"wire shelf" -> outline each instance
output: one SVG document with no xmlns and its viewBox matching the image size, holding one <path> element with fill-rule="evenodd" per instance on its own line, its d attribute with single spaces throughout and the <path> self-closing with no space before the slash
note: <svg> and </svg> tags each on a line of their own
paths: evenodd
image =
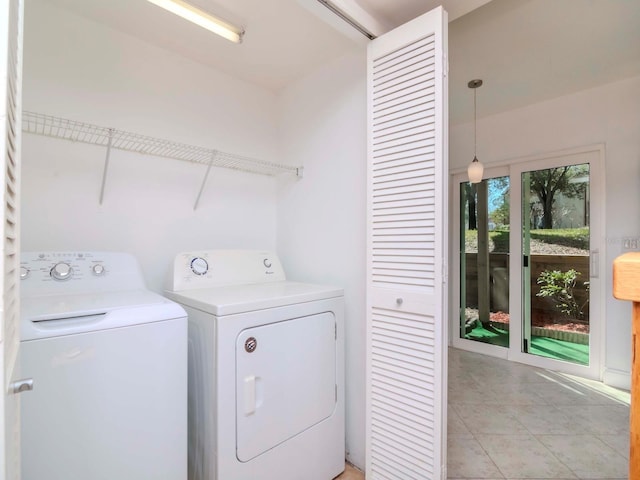
<svg viewBox="0 0 640 480">
<path fill-rule="evenodd" d="M 110 148 L 213 166 L 272 176 L 284 173 L 292 173 L 298 176 L 302 176 L 302 167 L 297 167 L 274 163 L 202 147 L 185 144 L 124 131 L 33 112 L 23 111 L 22 116 L 22 127 L 24 132 L 106 147 Z"/>
</svg>

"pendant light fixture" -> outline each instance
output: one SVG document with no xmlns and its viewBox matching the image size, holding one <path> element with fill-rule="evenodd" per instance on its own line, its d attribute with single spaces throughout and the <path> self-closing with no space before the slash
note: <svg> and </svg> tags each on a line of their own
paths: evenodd
<svg viewBox="0 0 640 480">
<path fill-rule="evenodd" d="M 474 157 L 468 168 L 468 177 L 470 183 L 480 183 L 482 180 L 484 166 L 477 158 L 477 119 L 476 96 L 476 89 L 483 85 L 483 81 L 480 79 L 475 79 L 468 82 L 468 87 L 474 90 Z"/>
</svg>

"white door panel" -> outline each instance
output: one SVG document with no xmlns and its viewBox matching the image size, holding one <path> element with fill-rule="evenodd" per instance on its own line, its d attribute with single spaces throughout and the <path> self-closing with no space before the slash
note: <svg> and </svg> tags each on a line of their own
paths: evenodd
<svg viewBox="0 0 640 480">
<path fill-rule="evenodd" d="M 445 444 L 446 368 L 446 291 L 443 274 L 446 268 L 447 245 L 446 210 L 448 163 L 447 159 L 446 12 L 439 8 L 372 41 L 369 47 L 368 72 L 369 104 L 367 315 L 368 338 L 367 453 L 366 478 L 390 480 L 446 478 Z"/>
</svg>

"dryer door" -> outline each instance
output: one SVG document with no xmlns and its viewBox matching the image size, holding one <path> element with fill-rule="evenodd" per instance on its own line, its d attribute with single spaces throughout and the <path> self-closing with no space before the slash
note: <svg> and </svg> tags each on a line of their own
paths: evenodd
<svg viewBox="0 0 640 480">
<path fill-rule="evenodd" d="M 333 413 L 336 403 L 336 347 L 335 318 L 332 313 L 322 313 L 243 330 L 237 338 L 236 351 L 236 372 L 237 458 L 242 462 L 248 461 L 329 417 Z"/>
</svg>

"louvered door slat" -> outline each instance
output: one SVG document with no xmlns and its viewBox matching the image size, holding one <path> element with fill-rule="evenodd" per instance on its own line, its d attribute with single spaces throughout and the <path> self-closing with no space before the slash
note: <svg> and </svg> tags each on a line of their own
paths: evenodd
<svg viewBox="0 0 640 480">
<path fill-rule="evenodd" d="M 412 415 L 408 415 L 402 408 L 393 408 L 394 405 L 376 398 L 372 398 L 372 413 L 373 417 L 397 435 L 406 439 L 417 445 L 422 444 L 429 448 L 432 444 L 428 436 L 433 430 L 427 426 L 420 422 L 416 422 Z"/>
<path fill-rule="evenodd" d="M 402 76 L 396 84 L 391 86 L 377 96 L 375 114 L 380 114 L 384 108 L 406 102 L 409 98 L 416 98 L 428 96 L 433 96 L 435 93 L 435 87 L 433 83 L 427 87 L 421 80 L 420 72 L 416 72 L 416 76 L 412 77 Z"/>
<path fill-rule="evenodd" d="M 423 48 L 425 44 L 432 40 L 428 36 L 422 35 L 418 38 L 413 38 L 410 42 L 392 49 L 390 49 L 386 52 L 381 52 L 377 57 L 377 63 L 383 67 L 397 63 L 397 58 L 405 58 L 407 54 L 414 51 L 419 48 Z"/>
<path fill-rule="evenodd" d="M 392 101 L 388 99 L 385 101 L 378 104 L 374 113 L 376 115 L 382 117 L 409 109 L 415 107 L 422 107 L 421 111 L 427 111 L 432 108 L 435 101 L 435 96 L 433 91 L 425 90 L 420 90 L 413 92 L 409 92 L 405 90 L 401 90 L 398 94 L 396 99 Z"/>
<path fill-rule="evenodd" d="M 436 70 L 432 56 L 433 51 L 428 50 L 424 50 L 421 54 L 405 58 L 401 61 L 395 64 L 392 68 L 384 69 L 379 66 L 375 70 L 380 72 L 374 75 L 375 86 L 373 90 L 373 96 L 377 101 L 381 96 L 397 89 L 406 82 L 421 76 L 428 75 Z"/>
<path fill-rule="evenodd" d="M 428 261 L 423 258 L 413 257 L 403 257 L 405 258 L 395 257 L 396 261 L 393 261 L 389 258 L 378 258 L 376 259 L 380 266 L 380 268 L 389 269 L 404 269 L 420 271 L 433 269 L 433 262 Z M 399 260 L 405 260 L 403 261 L 397 261 Z"/>
<path fill-rule="evenodd" d="M 410 259 L 411 257 L 423 259 L 426 253 L 417 248 L 402 248 L 396 249 L 389 246 L 380 246 L 379 244 L 378 249 L 379 251 L 375 257 L 376 260 L 384 262 L 386 256 L 404 256 Z"/>
<path fill-rule="evenodd" d="M 377 152 L 375 156 L 372 159 L 371 164 L 375 171 L 381 168 L 385 168 L 393 166 L 399 166 L 405 164 L 409 165 L 428 160 L 435 160 L 435 147 L 431 144 L 421 147 L 418 145 L 414 144 L 412 149 L 407 150 L 405 149 L 395 152 Z"/>
<path fill-rule="evenodd" d="M 380 134 L 375 137 L 379 140 L 375 144 L 383 144 L 391 140 L 395 140 L 398 141 L 405 138 L 410 138 L 415 135 L 420 134 L 426 134 L 434 129 L 434 125 L 428 122 L 428 119 L 420 119 L 420 120 L 396 127 L 385 129 L 382 130 Z"/>
<path fill-rule="evenodd" d="M 395 340 L 399 340 L 411 348 L 422 348 L 423 345 L 429 347 L 433 346 L 433 339 L 428 335 L 423 334 L 419 329 L 412 329 L 404 325 L 378 324 L 375 328 L 373 334 L 388 339 L 391 343 Z"/>
<path fill-rule="evenodd" d="M 434 189 L 432 185 L 432 178 L 421 179 L 419 178 L 413 178 L 399 186 L 390 186 L 392 187 L 381 185 L 382 186 L 374 185 L 373 191 L 376 197 L 387 197 L 381 199 L 387 201 L 391 200 L 390 196 L 403 198 L 401 196 L 405 194 L 420 192 L 424 192 L 432 196 Z"/>
<path fill-rule="evenodd" d="M 416 379 L 424 381 L 428 381 L 432 374 L 432 370 L 423 371 L 420 364 L 413 364 L 398 358 L 393 355 L 381 350 L 381 351 L 372 356 L 372 364 L 376 364 L 381 372 L 390 372 L 390 374 L 403 374 Z"/>
<path fill-rule="evenodd" d="M 367 313 L 368 337 L 367 480 L 426 480 L 447 478 L 442 443 L 445 438 L 442 421 L 444 398 L 444 333 L 446 329 L 446 298 L 442 275 L 446 250 L 444 220 L 446 212 L 446 87 L 442 60 L 445 53 L 446 14 L 439 8 L 373 41 L 369 49 L 369 139 L 368 184 Z"/>
<path fill-rule="evenodd" d="M 405 128 L 411 128 L 411 126 L 425 122 L 423 112 L 418 110 L 411 115 L 405 112 L 405 116 L 399 116 L 393 119 L 389 118 L 384 119 L 378 118 L 375 124 L 372 125 L 371 133 L 377 136 L 380 135 L 384 135 L 391 131 L 401 130 Z"/>
<path fill-rule="evenodd" d="M 381 443 L 384 445 L 391 444 L 399 447 L 409 455 L 419 459 L 420 457 L 424 455 L 424 451 L 429 449 L 426 445 L 419 443 L 411 443 L 405 438 L 394 433 L 393 428 L 385 428 L 386 424 L 382 421 L 382 425 L 376 426 L 375 431 L 381 434 L 376 437 L 382 439 Z M 388 439 L 391 441 L 384 441 Z"/>
<path fill-rule="evenodd" d="M 391 459 L 398 459 L 402 460 L 401 465 L 404 465 L 408 463 L 415 463 L 422 466 L 424 468 L 428 468 L 428 464 L 423 461 L 424 453 L 419 450 L 406 447 L 401 443 L 393 441 L 398 437 L 394 436 L 387 441 L 377 440 L 373 448 L 379 448 L 382 455 L 384 455 Z M 415 475 L 418 473 L 408 470 L 407 475 Z M 384 436 L 379 436 L 378 439 L 384 439 Z"/>
<path fill-rule="evenodd" d="M 388 106 L 380 111 L 379 116 L 380 120 L 387 121 L 398 118 L 403 115 L 407 109 L 410 113 L 420 113 L 427 117 L 431 111 L 432 113 L 435 101 L 433 96 L 429 95 L 426 95 L 415 98 L 410 98 L 403 102 Z"/>
<path fill-rule="evenodd" d="M 405 129 L 395 132 L 386 133 L 378 137 L 378 141 L 374 145 L 374 151 L 378 152 L 377 146 L 383 146 L 387 148 L 398 145 L 403 145 L 412 140 L 417 135 L 429 136 L 429 132 L 433 132 L 433 126 L 425 122 L 423 125 L 420 125 L 410 129 Z"/>
<path fill-rule="evenodd" d="M 405 110 L 401 110 L 394 112 L 387 112 L 384 114 L 380 114 L 375 120 L 373 127 L 381 128 L 382 127 L 400 121 L 405 121 L 409 118 L 423 118 L 434 110 L 434 103 L 417 103 L 411 106 L 407 105 Z"/>
<path fill-rule="evenodd" d="M 387 88 L 375 97 L 374 114 L 379 115 L 384 114 L 386 110 L 395 106 L 411 104 L 415 100 L 428 97 L 430 101 L 434 100 L 435 90 L 434 86 L 428 87 L 420 82 L 421 78 L 426 71 L 418 71 L 414 72 L 415 76 L 411 77 L 404 75 L 397 77 L 397 82 Z M 416 103 L 426 103 L 424 100 Z"/>
<path fill-rule="evenodd" d="M 384 194 L 388 194 L 390 190 L 401 192 L 406 190 L 408 187 L 412 187 L 416 185 L 423 185 L 426 183 L 431 183 L 433 180 L 433 175 L 427 171 L 427 174 L 419 175 L 405 175 L 396 179 L 389 179 L 379 180 L 374 178 L 373 187 L 374 185 L 374 191 L 383 193 Z"/>
<path fill-rule="evenodd" d="M 427 174 L 432 175 L 434 174 L 434 166 L 427 163 L 430 160 L 425 158 L 419 159 L 414 157 L 413 159 L 404 159 L 394 164 L 388 161 L 385 165 L 375 166 L 372 173 L 374 182 L 386 181 L 391 180 L 409 178 L 413 176 L 423 175 Z"/>
<path fill-rule="evenodd" d="M 399 375 L 405 375 L 413 381 L 422 382 L 430 382 L 431 372 L 421 372 L 417 371 L 413 368 L 407 368 L 407 366 L 401 362 L 398 364 L 394 363 L 394 359 L 386 357 L 379 358 L 377 356 L 372 359 L 372 364 L 377 366 L 377 368 L 380 374 L 393 379 L 397 379 Z"/>
<path fill-rule="evenodd" d="M 381 73 L 385 73 L 396 68 L 399 62 L 404 62 L 409 58 L 414 57 L 424 51 L 433 49 L 433 40 L 432 36 L 426 36 L 416 40 L 378 57 L 376 60 L 378 66 L 378 70 L 374 73 L 374 77 L 377 81 Z"/>
<path fill-rule="evenodd" d="M 418 192 L 414 195 L 399 199 L 392 199 L 378 198 L 371 201 L 372 204 L 377 206 L 377 210 L 380 211 L 391 208 L 408 207 L 413 207 L 425 204 L 431 199 L 423 192 Z"/>
<path fill-rule="evenodd" d="M 373 227 L 375 231 L 390 230 L 406 231 L 405 229 L 414 227 L 418 229 L 425 226 L 425 221 L 421 219 L 417 219 L 413 218 L 409 219 L 395 218 L 378 218 L 373 220 Z M 389 211 L 393 209 L 388 208 L 384 210 Z M 427 222 L 429 219 L 427 216 Z"/>
<path fill-rule="evenodd" d="M 372 432 L 380 432 L 379 438 L 383 441 L 389 439 L 395 442 L 402 443 L 407 443 L 413 446 L 416 451 L 428 451 L 432 445 L 426 439 L 430 431 L 429 429 L 420 430 L 413 428 L 413 422 L 397 415 L 393 415 L 387 416 L 387 410 L 385 406 L 381 407 L 376 403 L 374 412 L 377 422 L 372 428 Z"/>
<path fill-rule="evenodd" d="M 402 71 L 392 80 L 378 84 L 374 93 L 374 98 L 378 106 L 398 98 L 408 93 L 417 92 L 429 93 L 433 94 L 435 91 L 435 81 L 425 81 L 425 75 L 434 70 L 431 63 L 428 69 L 426 65 L 414 69 L 410 72 L 406 70 Z"/>
<path fill-rule="evenodd" d="M 428 91 L 422 90 L 412 93 L 405 91 L 401 91 L 401 95 L 396 100 L 383 102 L 377 105 L 375 114 L 382 117 L 387 116 L 391 116 L 406 109 L 416 107 L 422 107 L 422 110 L 429 110 L 434 103 L 436 97 Z"/>
<path fill-rule="evenodd" d="M 387 234 L 409 234 L 413 233 L 430 234 L 435 226 L 434 218 L 428 215 L 404 214 L 389 214 L 384 216 L 375 218 L 373 224 L 373 230 L 374 234 L 380 233 Z"/>
<path fill-rule="evenodd" d="M 423 165 L 425 161 L 431 161 L 435 160 L 434 146 L 430 146 L 421 150 L 417 148 L 410 152 L 403 152 L 385 155 L 381 155 L 371 161 L 371 171 L 373 175 L 383 173 L 387 170 L 397 168 L 405 167 L 409 168 L 417 166 Z"/>
</svg>

